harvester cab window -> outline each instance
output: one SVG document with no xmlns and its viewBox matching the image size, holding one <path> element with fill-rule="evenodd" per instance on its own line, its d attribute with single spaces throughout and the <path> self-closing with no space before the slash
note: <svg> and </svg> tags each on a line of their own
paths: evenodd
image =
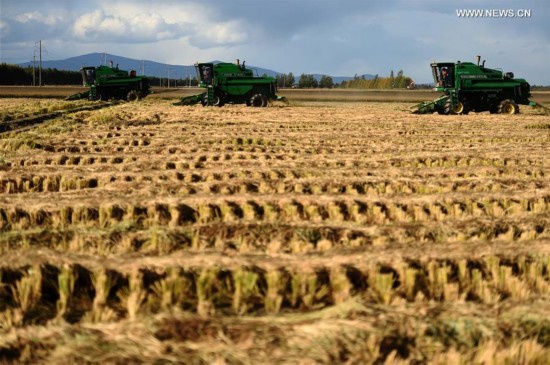
<svg viewBox="0 0 550 365">
<path fill-rule="evenodd" d="M 449 87 L 453 87 L 454 85 L 454 81 L 453 68 L 448 66 L 441 66 L 439 70 L 439 75 L 438 86 Z"/>
<path fill-rule="evenodd" d="M 212 67 L 209 65 L 203 65 L 202 68 L 201 72 L 202 80 L 205 84 L 211 84 L 212 82 Z"/>
<path fill-rule="evenodd" d="M 88 68 L 82 70 L 83 77 L 85 84 L 94 84 L 96 76 L 95 69 L 96 68 Z"/>
</svg>

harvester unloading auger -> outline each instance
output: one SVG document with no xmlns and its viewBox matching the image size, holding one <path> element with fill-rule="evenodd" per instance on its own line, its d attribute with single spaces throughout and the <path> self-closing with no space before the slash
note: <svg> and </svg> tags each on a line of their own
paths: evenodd
<svg viewBox="0 0 550 365">
<path fill-rule="evenodd" d="M 286 98 L 282 97 L 276 95 L 277 89 L 277 81 L 272 77 L 262 77 L 254 76 L 253 70 L 246 68 L 244 62 L 241 65 L 238 59 L 236 64 L 228 63 L 199 63 L 195 64 L 198 77 L 200 81 L 199 86 L 207 89 L 201 94 L 185 97 L 172 105 L 192 105 L 200 103 L 204 106 L 222 106 L 227 103 L 231 103 L 236 104 L 243 103 L 249 106 L 259 107 L 263 107 L 267 106 L 270 100 L 275 100 L 286 101 Z"/>
<path fill-rule="evenodd" d="M 540 104 L 530 100 L 530 85 L 526 80 L 515 78 L 512 72 L 503 73 L 501 70 L 486 68 L 484 60 L 480 66 L 480 56 L 477 56 L 477 64 L 469 62 L 446 63 L 432 63 L 431 66 L 435 84 L 434 90 L 445 94 L 434 100 L 423 102 L 414 106 L 411 111 L 416 114 L 428 114 L 436 112 L 440 114 L 467 114 L 471 111 L 478 112 L 489 111 L 490 113 L 511 114 L 519 113 L 519 104 L 536 106 L 549 110 Z"/>
</svg>

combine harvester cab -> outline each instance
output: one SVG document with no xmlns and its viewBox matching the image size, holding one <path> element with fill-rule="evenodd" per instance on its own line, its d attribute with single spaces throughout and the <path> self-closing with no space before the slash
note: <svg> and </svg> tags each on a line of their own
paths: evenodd
<svg viewBox="0 0 550 365">
<path fill-rule="evenodd" d="M 148 77 L 142 76 L 137 76 L 134 70 L 129 72 L 112 66 L 86 67 L 81 68 L 83 82 L 83 86 L 91 88 L 90 90 L 72 95 L 66 98 L 66 100 L 76 100 L 80 99 L 97 100 L 104 100 L 115 99 L 133 101 L 144 97 L 151 93 Z"/>
<path fill-rule="evenodd" d="M 173 105 L 193 105 L 200 102 L 203 106 L 222 106 L 227 103 L 236 104 L 246 104 L 247 106 L 262 107 L 267 107 L 269 100 L 277 100 L 286 101 L 284 97 L 277 96 L 277 85 L 276 80 L 272 77 L 263 77 L 255 76 L 253 70 L 247 68 L 237 60 L 237 64 L 227 63 L 199 63 L 195 64 L 200 87 L 204 87 L 207 90 L 201 94 L 185 97 Z"/>
<path fill-rule="evenodd" d="M 411 111 L 416 114 L 427 114 L 436 112 L 443 115 L 456 114 L 467 114 L 471 112 L 480 112 L 489 111 L 490 113 L 511 114 L 519 113 L 519 105 L 543 106 L 528 99 L 531 97 L 529 84 L 525 79 L 514 78 L 514 74 L 510 72 L 504 73 L 500 70 L 485 68 L 485 61 L 480 65 L 480 56 L 477 56 L 477 64 L 469 62 L 445 63 L 432 63 L 431 67 L 435 84 L 434 91 L 442 92 L 443 95 L 434 100 L 417 104 Z"/>
</svg>

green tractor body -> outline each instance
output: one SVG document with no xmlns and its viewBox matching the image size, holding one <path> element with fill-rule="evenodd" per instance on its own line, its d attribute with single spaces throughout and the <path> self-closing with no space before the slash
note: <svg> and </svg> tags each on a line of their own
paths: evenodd
<svg viewBox="0 0 550 365">
<path fill-rule="evenodd" d="M 74 100 L 86 98 L 90 100 L 103 100 L 116 99 L 132 101 L 143 98 L 150 93 L 149 79 L 144 76 L 137 76 L 135 70 L 129 71 L 121 70 L 117 67 L 100 66 L 98 67 L 85 67 L 81 68 L 83 80 L 83 85 L 91 89 L 85 92 L 76 94 L 70 96 L 65 100 Z"/>
<path fill-rule="evenodd" d="M 483 64 L 479 66 L 479 55 L 478 63 L 462 62 L 452 63 L 448 62 L 431 64 L 435 85 L 434 90 L 444 94 L 433 101 L 421 103 L 415 106 L 414 113 L 421 114 L 437 112 L 441 114 L 467 114 L 471 112 L 479 112 L 488 111 L 492 113 L 514 114 L 519 112 L 519 104 L 528 105 L 534 105 L 529 101 L 530 95 L 530 85 L 526 80 L 515 78 L 512 72 L 504 73 L 500 70 L 487 68 Z"/>
<path fill-rule="evenodd" d="M 200 102 L 204 106 L 222 106 L 227 103 L 236 104 L 245 104 L 249 106 L 262 107 L 267 106 L 269 100 L 283 100 L 285 99 L 276 95 L 277 89 L 277 85 L 276 80 L 272 77 L 263 77 L 255 76 L 253 70 L 245 67 L 244 63 L 241 65 L 237 59 L 237 64 L 229 63 L 199 63 L 195 64 L 196 69 L 199 80 L 199 86 L 207 89 L 204 93 L 183 98 L 178 102 L 173 105 L 192 105 Z"/>
</svg>

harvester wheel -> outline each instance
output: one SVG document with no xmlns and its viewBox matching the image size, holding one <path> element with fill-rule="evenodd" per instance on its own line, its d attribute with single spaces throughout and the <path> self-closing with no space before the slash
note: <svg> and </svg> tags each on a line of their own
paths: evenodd
<svg viewBox="0 0 550 365">
<path fill-rule="evenodd" d="M 136 91 L 135 90 L 131 90 L 127 95 L 127 101 L 132 102 L 137 100 L 138 99 L 138 95 Z"/>
<path fill-rule="evenodd" d="M 463 103 L 459 101 L 459 102 L 452 107 L 450 111 L 452 115 L 453 114 L 463 114 L 465 110 L 465 107 Z"/>
<path fill-rule="evenodd" d="M 450 101 L 446 101 L 443 108 L 443 113 L 441 114 L 447 115 L 451 114 L 451 103 Z"/>
<path fill-rule="evenodd" d="M 519 112 L 519 107 L 514 101 L 507 99 L 501 102 L 498 107 L 498 113 L 501 114 L 515 114 Z"/>
<path fill-rule="evenodd" d="M 225 104 L 222 97 L 218 95 L 214 95 L 213 100 L 213 104 L 211 105 L 221 107 Z"/>
<path fill-rule="evenodd" d="M 252 96 L 250 100 L 250 105 L 254 107 L 263 107 L 267 106 L 267 99 L 264 95 L 260 94 L 256 94 Z"/>
</svg>

